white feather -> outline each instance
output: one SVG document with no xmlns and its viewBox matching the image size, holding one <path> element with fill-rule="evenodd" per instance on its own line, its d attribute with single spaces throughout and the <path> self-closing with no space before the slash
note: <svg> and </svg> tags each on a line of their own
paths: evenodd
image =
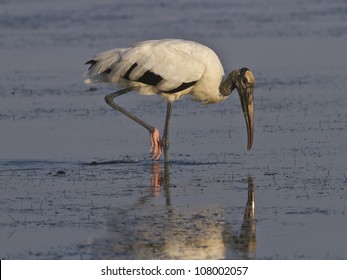
<svg viewBox="0 0 347 280">
<path fill-rule="evenodd" d="M 132 45 L 127 48 L 119 48 L 100 53 L 93 58 L 94 63 L 84 75 L 86 83 L 104 82 L 117 83 L 123 86 L 133 88 L 142 94 L 160 94 L 168 100 L 173 101 L 187 94 L 192 94 L 193 98 L 208 103 L 223 101 L 225 99 L 219 92 L 219 87 L 224 74 L 223 68 L 217 56 L 214 51 L 207 47 L 195 42 L 175 39 L 165 39 L 140 42 Z M 162 80 L 154 86 L 135 81 L 140 78 L 147 70 L 161 76 Z M 179 92 L 171 93 L 166 92 L 176 89 L 184 83 L 190 83 L 197 82 L 190 87 Z M 136 62 L 137 66 L 130 73 L 129 80 L 123 78 L 127 72 Z"/>
</svg>

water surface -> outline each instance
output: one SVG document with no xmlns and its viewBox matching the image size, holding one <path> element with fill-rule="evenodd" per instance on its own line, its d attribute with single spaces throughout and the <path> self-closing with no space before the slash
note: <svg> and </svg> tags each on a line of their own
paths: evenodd
<svg viewBox="0 0 347 280">
<path fill-rule="evenodd" d="M 246 259 L 345 259 L 347 250 L 346 233 L 347 170 L 346 150 L 347 136 L 346 97 L 347 71 L 345 58 L 347 6 L 343 1 L 234 1 L 97 1 L 63 0 L 57 5 L 54 1 L 31 0 L 15 2 L 3 0 L 0 4 L 0 47 L 2 66 L 0 70 L 0 227 L 1 259 Z M 82 84 L 83 64 L 97 52 L 130 44 L 137 41 L 157 38 L 181 38 L 199 41 L 213 48 L 221 59 L 226 71 L 245 66 L 252 68 L 257 80 L 255 95 L 255 141 L 251 152 L 246 152 L 246 130 L 238 97 L 235 92 L 224 104 L 202 106 L 186 98 L 174 104 L 171 131 L 171 163 L 166 167 L 162 161 L 154 165 L 149 154 L 149 139 L 147 131 L 112 110 L 104 103 L 103 96 L 117 88 L 101 85 L 90 88 Z M 162 130 L 166 105 L 159 97 L 144 97 L 135 93 L 122 97 L 120 102 L 126 108 Z"/>
</svg>

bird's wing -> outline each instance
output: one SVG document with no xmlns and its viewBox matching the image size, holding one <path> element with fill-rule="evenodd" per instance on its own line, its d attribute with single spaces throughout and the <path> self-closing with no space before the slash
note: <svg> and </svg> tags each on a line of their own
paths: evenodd
<svg viewBox="0 0 347 280">
<path fill-rule="evenodd" d="M 137 45 L 124 55 L 124 60 L 129 60 L 133 64 L 135 63 L 139 65 L 130 73 L 130 79 L 135 81 L 142 78 L 145 72 L 147 76 L 154 75 L 160 76 L 163 79 L 155 85 L 159 90 L 166 92 L 172 91 L 184 84 L 196 82 L 200 79 L 205 70 L 205 66 L 199 58 L 200 53 L 196 49 L 194 43 L 175 40 L 167 40 L 162 41 L 155 41 L 152 43 L 146 43 Z"/>
<path fill-rule="evenodd" d="M 141 89 L 141 84 L 149 86 L 157 92 L 174 93 L 185 89 L 196 83 L 202 76 L 205 70 L 206 66 L 203 61 L 203 47 L 197 43 L 178 40 L 160 40 L 156 41 L 147 41 L 136 44 L 124 49 L 116 49 L 100 54 L 90 61 L 91 67 L 89 71 L 88 77 L 102 75 L 102 81 L 121 83 Z"/>
</svg>

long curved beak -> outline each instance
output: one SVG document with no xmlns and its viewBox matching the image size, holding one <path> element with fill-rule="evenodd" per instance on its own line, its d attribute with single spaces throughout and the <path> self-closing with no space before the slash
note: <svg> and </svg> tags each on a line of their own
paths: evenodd
<svg viewBox="0 0 347 280">
<path fill-rule="evenodd" d="M 254 132 L 254 87 L 245 87 L 247 88 L 243 88 L 239 89 L 239 94 L 242 107 L 246 123 L 247 129 L 247 137 L 248 141 L 247 146 L 247 150 L 249 150 L 252 148 Z"/>
</svg>

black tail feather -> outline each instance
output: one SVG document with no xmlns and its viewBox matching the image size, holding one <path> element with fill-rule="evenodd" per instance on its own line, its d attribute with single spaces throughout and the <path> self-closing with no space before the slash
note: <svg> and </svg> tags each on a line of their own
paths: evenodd
<svg viewBox="0 0 347 280">
<path fill-rule="evenodd" d="M 90 64 L 90 66 L 88 70 L 90 70 L 97 62 L 97 61 L 92 59 L 92 60 L 87 61 L 85 64 L 85 65 Z"/>
</svg>

